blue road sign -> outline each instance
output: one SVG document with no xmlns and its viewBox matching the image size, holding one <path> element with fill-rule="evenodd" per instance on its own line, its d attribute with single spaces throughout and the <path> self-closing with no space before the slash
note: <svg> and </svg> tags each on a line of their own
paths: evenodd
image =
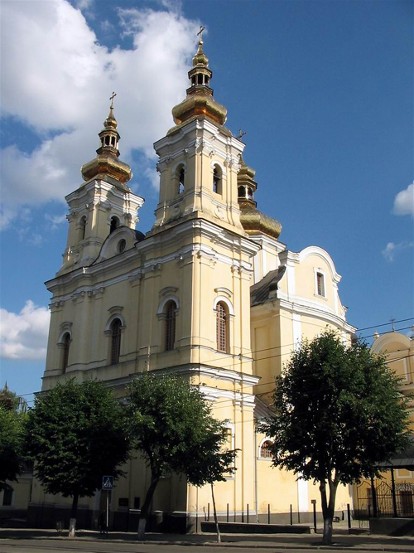
<svg viewBox="0 0 414 553">
<path fill-rule="evenodd" d="M 113 476 L 103 476 L 102 479 L 102 490 L 112 490 L 113 488 L 113 483 L 114 479 Z"/>
</svg>

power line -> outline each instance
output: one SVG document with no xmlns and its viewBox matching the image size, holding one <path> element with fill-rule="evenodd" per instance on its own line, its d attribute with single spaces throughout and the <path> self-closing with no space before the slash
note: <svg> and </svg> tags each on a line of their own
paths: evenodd
<svg viewBox="0 0 414 553">
<path fill-rule="evenodd" d="M 293 348 L 299 344 L 297 343 L 274 345 L 258 350 L 252 350 L 248 353 L 253 357 L 249 358 L 253 363 L 273 359 L 282 358 L 292 352 L 274 354 L 266 357 L 254 358 L 259 354 L 268 351 L 278 349 L 280 350 L 284 348 Z M 397 320 L 357 329 L 356 332 L 360 332 L 366 330 L 383 327 L 391 324 L 395 325 L 396 324 L 414 320 L 414 317 Z M 239 357 L 240 364 L 243 364 L 242 358 L 244 354 L 226 354 L 221 357 L 215 358 L 213 362 L 224 361 L 229 361 L 229 365 L 234 366 L 234 358 Z M 361 338 L 365 338 L 384 335 L 393 332 L 400 332 L 412 328 L 412 325 L 389 331 L 385 331 L 380 333 L 370 334 L 366 336 L 362 336 Z M 315 326 L 322 330 L 321 324 L 307 322 L 308 325 Z M 37 392 L 23 394 L 18 394 L 22 397 L 30 396 Z M 265 385 L 263 384 L 257 384 L 256 386 Z M 225 369 L 227 367 L 221 367 Z M 29 402 L 33 404 L 33 401 Z"/>
<path fill-rule="evenodd" d="M 357 331 L 358 332 L 375 328 L 377 328 L 388 325 L 396 324 L 409 321 L 410 320 L 414 320 L 414 316 L 409 318 L 397 320 L 393 320 L 386 323 L 382 323 L 380 324 L 367 327 L 363 328 L 358 328 Z"/>
</svg>

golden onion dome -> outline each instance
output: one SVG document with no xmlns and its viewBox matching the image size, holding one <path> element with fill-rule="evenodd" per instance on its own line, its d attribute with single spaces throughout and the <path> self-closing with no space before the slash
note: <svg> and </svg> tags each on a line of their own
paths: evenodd
<svg viewBox="0 0 414 553">
<path fill-rule="evenodd" d="M 257 203 L 254 199 L 254 194 L 257 189 L 257 184 L 254 179 L 255 175 L 255 171 L 246 165 L 243 159 L 241 159 L 241 167 L 239 171 L 237 179 L 238 187 L 238 200 L 240 208 L 240 220 L 243 227 L 247 234 L 253 234 L 262 233 L 277 239 L 281 233 L 282 227 L 279 222 L 271 217 L 264 214 L 256 208 Z"/>
<path fill-rule="evenodd" d="M 112 177 L 121 183 L 124 184 L 132 178 L 132 171 L 130 166 L 118 159 L 120 153 L 118 149 L 118 144 L 120 136 L 117 130 L 117 121 L 114 115 L 113 109 L 113 101 L 115 94 L 114 92 L 111 97 L 111 102 L 109 114 L 104 123 L 104 127 L 99 134 L 101 145 L 96 151 L 98 155 L 92 160 L 84 164 L 81 168 L 81 173 L 84 180 L 87 181 L 102 175 L 103 176 L 107 175 Z"/>
<path fill-rule="evenodd" d="M 208 66 L 208 59 L 203 50 L 203 40 L 200 38 L 197 51 L 193 58 L 193 67 L 188 73 L 191 85 L 187 90 L 187 96 L 183 101 L 172 109 L 173 119 L 177 126 L 195 117 L 206 117 L 220 125 L 224 125 L 227 115 L 227 109 L 216 101 L 213 96 L 213 91 L 209 85 L 212 76 L 212 72 Z"/>
<path fill-rule="evenodd" d="M 241 210 L 240 219 L 242 225 L 247 234 L 253 234 L 262 233 L 273 238 L 278 238 L 282 229 L 280 222 L 264 214 L 251 205 L 243 205 L 241 202 L 240 206 Z"/>
<path fill-rule="evenodd" d="M 193 58 L 193 67 L 195 67 L 199 65 L 208 67 L 208 63 L 209 61 L 206 55 L 203 50 L 203 42 L 200 38 L 197 51 Z"/>
<path fill-rule="evenodd" d="M 110 176 L 123 184 L 127 183 L 132 177 L 132 171 L 130 166 L 123 162 L 111 156 L 99 155 L 96 158 L 85 164 L 81 168 L 82 177 L 86 182 L 101 175 L 104 176 Z"/>
</svg>

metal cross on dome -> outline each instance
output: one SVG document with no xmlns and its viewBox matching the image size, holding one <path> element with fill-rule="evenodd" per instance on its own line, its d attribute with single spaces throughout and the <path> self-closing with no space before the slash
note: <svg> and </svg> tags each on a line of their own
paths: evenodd
<svg viewBox="0 0 414 553">
<path fill-rule="evenodd" d="M 197 32 L 197 36 L 201 37 L 200 38 L 200 41 L 202 41 L 202 33 L 204 32 L 205 28 L 204 26 L 200 26 L 200 29 L 198 33 Z"/>
<path fill-rule="evenodd" d="M 117 94 L 114 92 L 112 92 L 112 94 L 109 99 L 110 99 L 111 103 L 111 106 L 109 107 L 113 108 L 113 101 L 115 97 Z"/>
</svg>

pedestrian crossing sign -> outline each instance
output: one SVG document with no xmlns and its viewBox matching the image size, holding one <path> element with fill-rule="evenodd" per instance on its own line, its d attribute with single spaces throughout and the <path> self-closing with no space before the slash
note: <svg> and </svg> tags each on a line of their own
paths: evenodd
<svg viewBox="0 0 414 553">
<path fill-rule="evenodd" d="M 113 476 L 103 476 L 102 479 L 102 490 L 112 490 L 113 488 Z"/>
</svg>

